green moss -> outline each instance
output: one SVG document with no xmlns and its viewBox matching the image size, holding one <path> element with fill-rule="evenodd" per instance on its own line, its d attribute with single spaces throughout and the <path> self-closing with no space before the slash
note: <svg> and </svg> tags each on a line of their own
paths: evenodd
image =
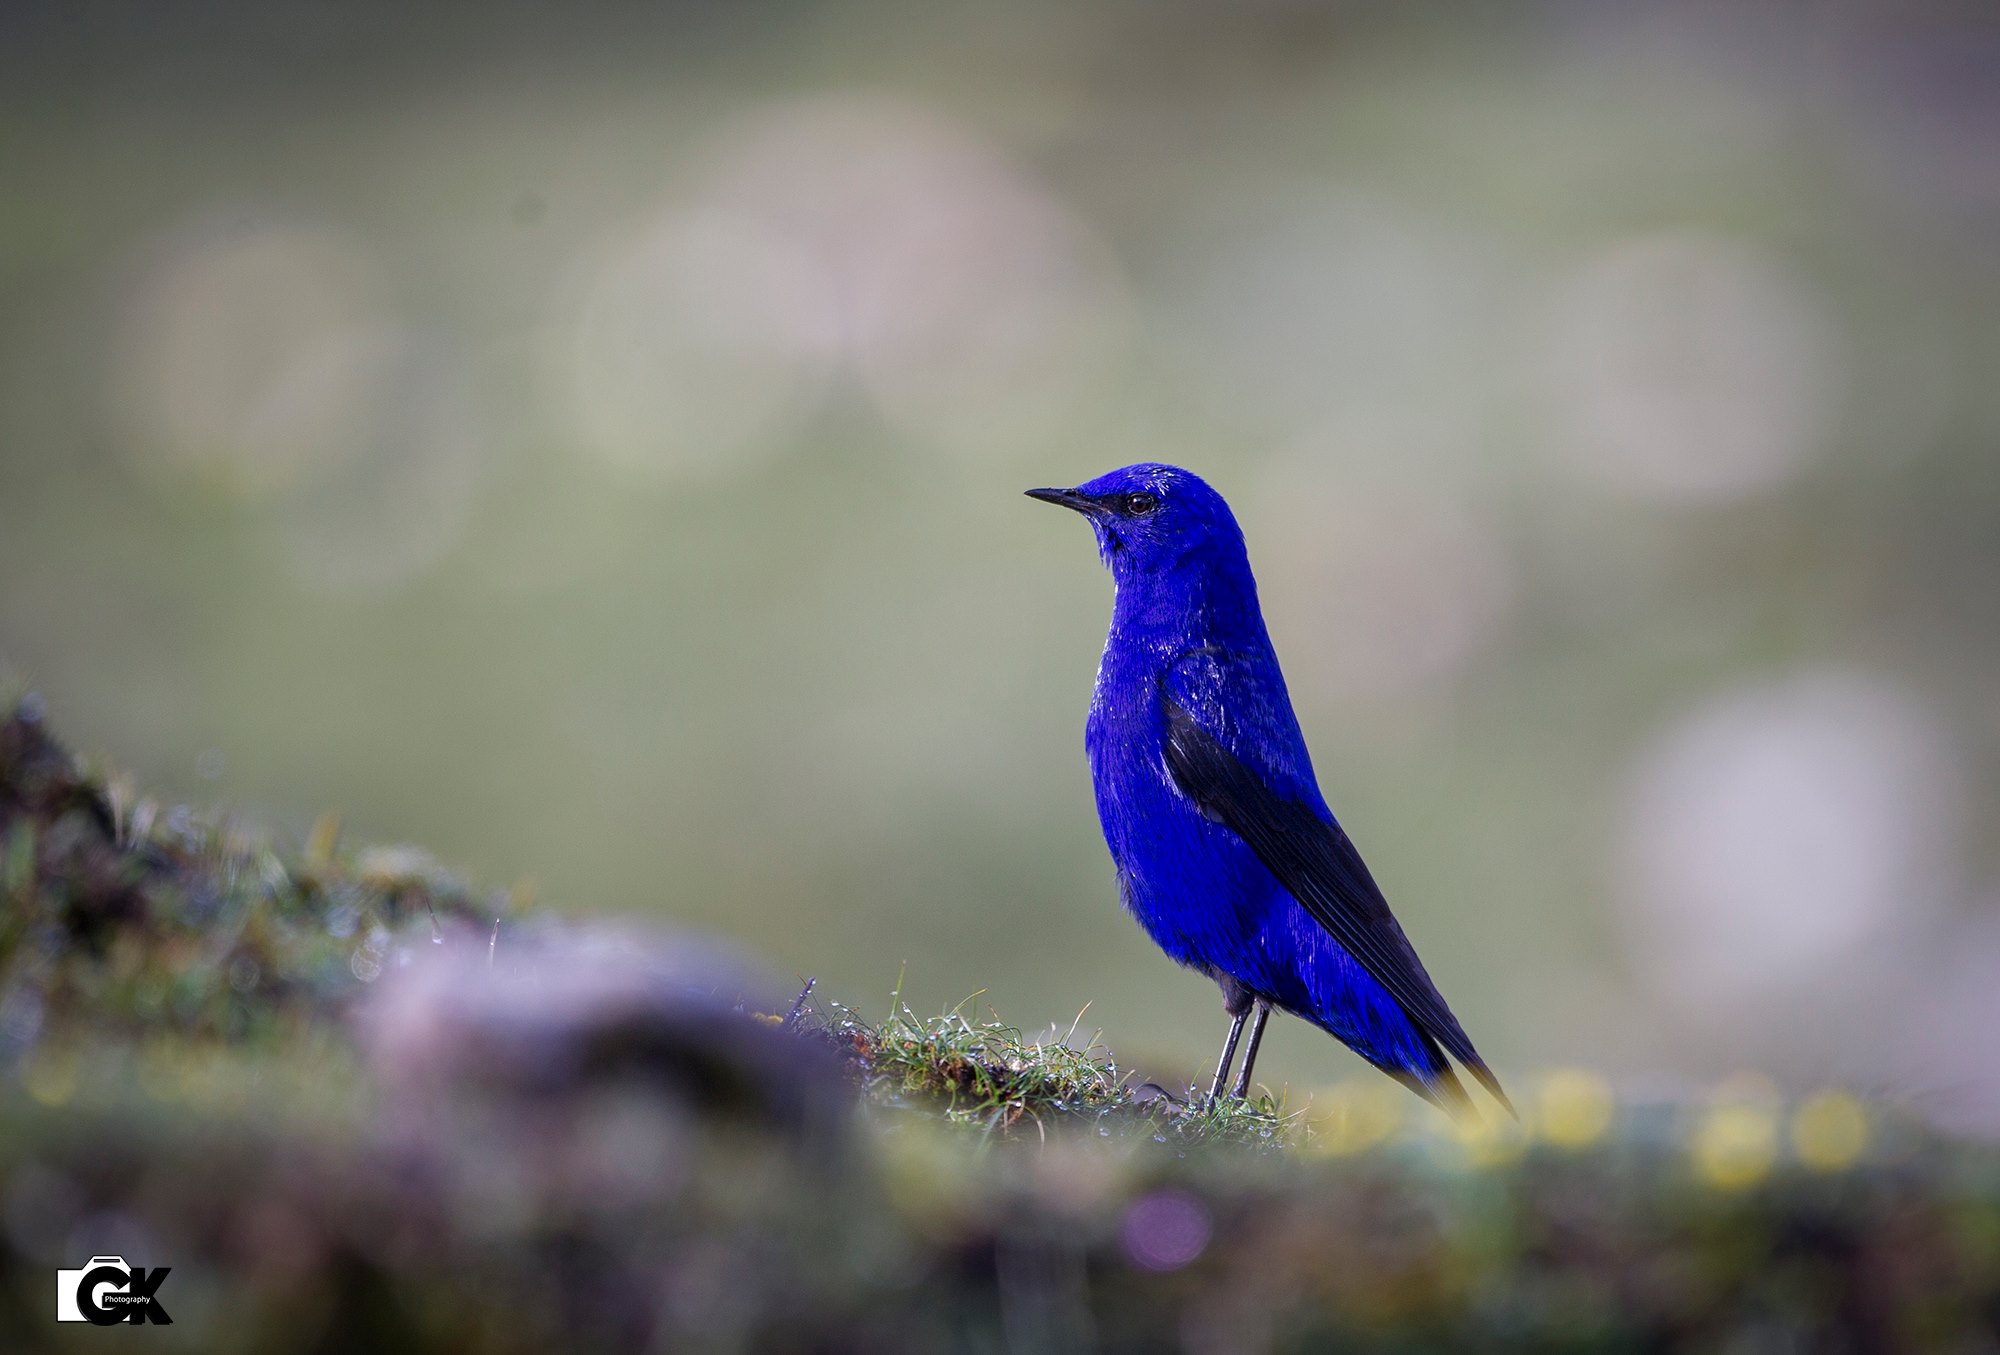
<svg viewBox="0 0 2000 1355">
<path fill-rule="evenodd" d="M 982 1136 L 1046 1135 L 1051 1132 L 1091 1131 L 1102 1137 L 1133 1137 L 1177 1144 L 1226 1143 L 1282 1148 L 1300 1124 L 1269 1099 L 1209 1101 L 1191 1091 L 1181 1096 L 1151 1085 L 1136 1087 L 1094 1033 L 1080 1042 L 1078 1026 L 1034 1040 L 1002 1021 L 976 1022 L 963 1014 L 972 997 L 948 1012 L 922 1019 L 897 999 L 890 1018 L 874 1026 L 837 1004 L 808 1015 L 806 1027 L 831 1040 L 852 1061 L 869 1103 L 893 1112 L 936 1109 L 947 1122 L 977 1127 Z"/>
<path fill-rule="evenodd" d="M 340 851 L 336 823 L 323 822 L 305 845 L 284 844 L 241 820 L 160 804 L 88 771 L 47 733 L 35 707 L 18 703 L 0 715 L 0 985 L 13 1009 L 13 1031 L 24 1045 L 55 1038 L 160 1035 L 252 1045 L 278 1044 L 338 1015 L 379 967 L 390 938 L 418 923 L 484 930 L 510 910 L 506 896 L 482 897 L 419 852 Z"/>
</svg>

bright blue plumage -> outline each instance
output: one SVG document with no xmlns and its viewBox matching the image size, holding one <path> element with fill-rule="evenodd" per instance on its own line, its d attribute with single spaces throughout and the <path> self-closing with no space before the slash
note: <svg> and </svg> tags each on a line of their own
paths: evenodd
<svg viewBox="0 0 2000 1355">
<path fill-rule="evenodd" d="M 1098 810 L 1126 906 L 1171 958 L 1218 979 L 1235 1022 L 1215 1083 L 1219 1093 L 1247 1012 L 1256 1004 L 1258 1017 L 1235 1089 L 1243 1094 L 1269 1005 L 1326 1029 L 1376 1066 L 1442 1106 L 1466 1103 L 1447 1050 L 1499 1096 L 1499 1088 L 1431 982 L 1321 795 L 1260 610 L 1241 532 L 1224 500 L 1197 476 L 1175 467 L 1141 463 L 1069 490 L 1033 490 L 1030 495 L 1081 511 L 1091 522 L 1116 586 L 1114 613 L 1085 733 Z"/>
</svg>

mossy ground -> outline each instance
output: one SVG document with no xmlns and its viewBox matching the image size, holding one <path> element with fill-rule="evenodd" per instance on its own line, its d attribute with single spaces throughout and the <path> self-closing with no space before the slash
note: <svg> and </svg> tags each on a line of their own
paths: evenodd
<svg viewBox="0 0 2000 1355">
<path fill-rule="evenodd" d="M 335 817 L 322 819 L 301 843 L 284 843 L 246 822 L 161 805 L 77 765 L 36 720 L 17 713 L 0 728 L 0 770 L 9 773 L 11 799 L 0 799 L 0 872 L 8 906 L 0 916 L 0 957 L 14 1029 L 38 1050 L 113 1036 L 255 1050 L 280 1047 L 328 1026 L 396 961 L 402 943 L 451 929 L 512 946 L 516 928 L 542 925 L 513 893 L 477 891 L 416 847 L 344 847 Z M 1216 1141 L 1281 1146 L 1300 1123 L 1270 1099 L 1209 1101 L 1191 1090 L 1138 1086 L 1081 1024 L 1034 1039 L 996 1017 L 982 1022 L 966 1016 L 979 994 L 936 1016 L 919 1017 L 897 998 L 880 1022 L 807 992 L 784 1018 L 796 1030 L 836 1045 L 870 1104 L 972 1127 L 983 1140 L 1087 1122 L 1094 1129 L 1181 1142 Z"/>
<path fill-rule="evenodd" d="M 1792 1106 L 1752 1080 L 1690 1105 L 1621 1106 L 1601 1079 L 1573 1071 L 1525 1081 L 1522 1120 L 1453 1126 L 1386 1081 L 1356 1082 L 1302 1104 L 1220 1101 L 1138 1082 L 1078 1020 L 1039 1036 L 959 1008 L 866 1018 L 818 994 L 743 1003 L 730 1017 L 763 1044 L 703 1051 L 696 1078 L 671 1024 L 620 1028 L 619 1063 L 598 1042 L 555 1075 L 514 1064 L 576 1053 L 575 1035 L 527 1029 L 503 1069 L 446 1051 L 410 1087 L 357 1037 L 353 1013 L 437 951 L 489 964 L 578 924 L 539 920 L 520 897 L 473 888 L 415 850 L 348 848 L 330 819 L 297 843 L 155 803 L 74 763 L 29 704 L 0 717 L 0 1349 L 88 1343 L 48 1314 L 53 1269 L 114 1243 L 176 1268 L 162 1295 L 177 1320 L 151 1343 L 200 1350 L 617 1348 L 675 1350 L 2000 1349 L 2000 1161 L 1988 1148 L 1947 1142 L 1837 1093 Z M 836 1068 L 834 1118 L 786 1118 L 719 1088 L 714 1069 L 739 1055 L 753 1082 L 790 1075 Z"/>
<path fill-rule="evenodd" d="M 1080 1034 L 1080 1021 L 1033 1038 L 997 1018 L 982 1023 L 964 1015 L 977 996 L 932 1017 L 920 1017 L 897 1000 L 888 1019 L 873 1025 L 836 1003 L 810 1018 L 810 1025 L 852 1052 L 868 1100 L 893 1111 L 938 1112 L 947 1123 L 971 1127 L 980 1139 L 1088 1131 L 1103 1137 L 1140 1136 L 1161 1143 L 1218 1143 L 1281 1147 L 1304 1128 L 1298 1117 L 1269 1098 L 1209 1100 L 1192 1087 L 1173 1090 L 1134 1081 L 1093 1033 Z"/>
</svg>

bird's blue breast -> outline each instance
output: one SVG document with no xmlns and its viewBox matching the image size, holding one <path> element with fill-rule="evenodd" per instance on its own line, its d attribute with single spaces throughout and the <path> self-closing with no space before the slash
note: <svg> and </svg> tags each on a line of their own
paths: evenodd
<svg viewBox="0 0 2000 1355">
<path fill-rule="evenodd" d="M 1132 655 L 1107 653 L 1085 733 L 1100 820 L 1117 870 L 1123 901 L 1154 940 L 1176 960 L 1207 971 L 1226 970 L 1222 961 L 1240 952 L 1253 932 L 1265 897 L 1277 884 L 1240 839 L 1202 816 L 1173 786 L 1162 755 L 1166 720 L 1157 694 L 1160 663 L 1134 663 Z"/>
</svg>

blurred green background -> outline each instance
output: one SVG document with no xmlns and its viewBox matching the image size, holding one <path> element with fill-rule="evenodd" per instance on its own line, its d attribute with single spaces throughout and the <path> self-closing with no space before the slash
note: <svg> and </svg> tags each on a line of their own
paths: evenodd
<svg viewBox="0 0 2000 1355">
<path fill-rule="evenodd" d="M 1323 785 L 1465 1023 L 1501 1070 L 1574 1061 L 1668 1083 L 1758 1067 L 1797 1087 L 1844 1081 L 1963 1125 L 2000 1125 L 2000 852 L 2000 20 L 1968 4 L 1093 5 L 215 4 L 196 10 L 30 0 L 0 13 L 0 656 L 47 697 L 59 732 L 163 794 L 240 808 L 297 831 L 333 808 L 354 838 L 410 840 L 490 883 L 534 880 L 546 905 L 714 930 L 876 1012 L 907 962 L 906 999 L 922 1010 L 974 993 L 1022 1025 L 1085 1016 L 1126 1059 L 1188 1075 L 1212 1057 L 1225 1023 L 1212 984 L 1169 967 L 1120 910 L 1092 811 L 1080 733 L 1111 597 L 1084 528 L 1019 496 L 1144 458 L 1195 467 L 1236 504 Z M 1280 1022 L 1259 1072 L 1303 1090 L 1358 1066 L 1316 1031 Z"/>
</svg>

